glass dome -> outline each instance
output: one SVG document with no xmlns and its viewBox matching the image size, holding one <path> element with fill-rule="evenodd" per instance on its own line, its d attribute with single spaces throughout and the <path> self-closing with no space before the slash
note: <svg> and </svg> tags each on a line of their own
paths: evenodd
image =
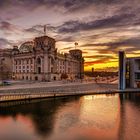
<svg viewBox="0 0 140 140">
<path fill-rule="evenodd" d="M 29 41 L 24 43 L 20 46 L 19 50 L 21 53 L 28 52 L 32 52 L 33 51 L 34 43 L 35 42 Z"/>
</svg>

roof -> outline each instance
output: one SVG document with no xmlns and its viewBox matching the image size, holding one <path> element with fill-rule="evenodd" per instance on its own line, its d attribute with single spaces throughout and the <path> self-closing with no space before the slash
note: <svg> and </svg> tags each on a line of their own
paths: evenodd
<svg viewBox="0 0 140 140">
<path fill-rule="evenodd" d="M 24 52 L 29 52 L 33 51 L 34 43 L 33 41 L 28 41 L 24 43 L 19 47 L 19 51 L 23 53 Z"/>
</svg>

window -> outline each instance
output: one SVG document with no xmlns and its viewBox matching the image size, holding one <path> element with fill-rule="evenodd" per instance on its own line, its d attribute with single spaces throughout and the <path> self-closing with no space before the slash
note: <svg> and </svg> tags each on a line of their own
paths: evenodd
<svg viewBox="0 0 140 140">
<path fill-rule="evenodd" d="M 31 61 L 31 64 L 33 64 L 33 60 L 31 59 L 30 63 Z"/>
<path fill-rule="evenodd" d="M 35 80 L 38 80 L 38 77 L 36 75 Z"/>
<path fill-rule="evenodd" d="M 140 78 L 140 73 L 136 73 L 135 76 L 135 78 L 139 80 Z"/>
<path fill-rule="evenodd" d="M 37 64 L 41 64 L 41 58 L 37 58 Z"/>
<path fill-rule="evenodd" d="M 21 64 L 21 60 L 19 60 L 19 66 Z"/>
<path fill-rule="evenodd" d="M 38 74 L 41 74 L 41 67 L 38 67 Z"/>
<path fill-rule="evenodd" d="M 68 61 L 68 65 L 70 65 L 70 61 Z"/>
<path fill-rule="evenodd" d="M 70 68 L 68 68 L 68 73 L 70 73 Z"/>
<path fill-rule="evenodd" d="M 140 70 L 140 62 L 138 62 L 138 70 Z"/>
<path fill-rule="evenodd" d="M 53 66 L 54 62 L 54 61 L 51 57 L 51 63 Z"/>
<path fill-rule="evenodd" d="M 53 73 L 53 67 L 51 67 L 51 73 Z"/>
<path fill-rule="evenodd" d="M 17 60 L 15 60 L 15 64 L 17 65 Z"/>
</svg>

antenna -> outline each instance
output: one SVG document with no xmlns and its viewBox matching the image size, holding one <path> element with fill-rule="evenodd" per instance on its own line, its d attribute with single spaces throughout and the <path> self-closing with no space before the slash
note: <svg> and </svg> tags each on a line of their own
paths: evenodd
<svg viewBox="0 0 140 140">
<path fill-rule="evenodd" d="M 75 44 L 75 50 L 78 45 L 78 43 L 77 42 L 73 43 Z"/>
</svg>

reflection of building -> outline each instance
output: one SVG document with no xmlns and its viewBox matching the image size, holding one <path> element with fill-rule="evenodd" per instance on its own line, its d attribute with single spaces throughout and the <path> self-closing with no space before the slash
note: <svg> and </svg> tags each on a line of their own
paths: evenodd
<svg viewBox="0 0 140 140">
<path fill-rule="evenodd" d="M 69 53 L 61 54 L 58 53 L 56 48 L 55 47 L 55 41 L 54 39 L 47 36 L 41 36 L 43 37 L 38 37 L 33 40 L 35 41 L 27 42 L 23 43 L 20 47 L 14 46 L 12 53 L 13 73 L 13 78 L 20 80 L 35 80 L 46 81 L 57 80 L 61 79 L 62 74 L 66 74 L 70 78 L 82 78 L 83 76 L 84 65 L 84 60 L 82 56 L 82 51 L 77 49 L 73 50 L 70 50 Z"/>
<path fill-rule="evenodd" d="M 139 85 L 140 81 L 140 57 L 125 58 L 125 56 L 124 52 L 119 52 L 119 88 L 121 89 L 130 88 L 128 87 L 135 88 L 140 87 L 140 83 Z"/>
</svg>

